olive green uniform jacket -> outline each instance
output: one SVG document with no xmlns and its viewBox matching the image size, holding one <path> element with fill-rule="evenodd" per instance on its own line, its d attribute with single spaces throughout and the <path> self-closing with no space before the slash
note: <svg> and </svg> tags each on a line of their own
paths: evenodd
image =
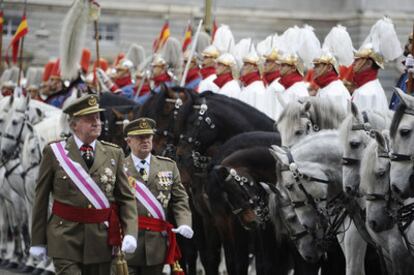
<svg viewBox="0 0 414 275">
<path fill-rule="evenodd" d="M 134 164 L 131 155 L 125 159 L 125 168 L 128 175 L 146 184 L 147 187 L 163 206 L 165 213 L 173 213 L 177 226 L 183 225 L 187 225 L 191 227 L 192 220 L 188 200 L 188 196 L 181 182 L 179 172 L 175 162 L 168 158 L 151 155 L 150 166 L 147 183 L 142 179 Z M 167 238 L 166 234 L 140 229 L 138 235 L 138 244 L 137 249 L 133 255 L 127 255 L 128 265 L 135 266 L 146 266 L 163 264 L 166 258 L 167 246 Z M 136 205 L 139 215 L 144 215 L 148 217 L 152 217 L 146 208 L 142 204 L 137 201 Z"/>
<path fill-rule="evenodd" d="M 93 207 L 85 196 L 79 190 L 59 164 L 50 146 L 48 144 L 44 149 L 35 191 L 35 198 L 33 210 L 32 235 L 32 246 L 46 246 L 48 254 L 51 257 L 67 259 L 85 264 L 101 263 L 111 261 L 112 255 L 112 247 L 107 244 L 107 226 L 103 224 L 86 224 L 68 221 L 54 215 L 48 218 L 49 200 L 49 194 L 55 200 L 75 207 L 86 208 Z M 120 222 L 125 235 L 137 236 L 137 210 L 133 191 L 129 184 L 123 167 L 124 155 L 122 151 L 118 146 L 105 142 L 96 141 L 94 164 L 89 170 L 84 161 L 73 137 L 68 137 L 65 148 L 68 152 L 68 157 L 74 161 L 80 163 L 103 191 L 110 203 L 116 203 L 119 207 Z"/>
</svg>

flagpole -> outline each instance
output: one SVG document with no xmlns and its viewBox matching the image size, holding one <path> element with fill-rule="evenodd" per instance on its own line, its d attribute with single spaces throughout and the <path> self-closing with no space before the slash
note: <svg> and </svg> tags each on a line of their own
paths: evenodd
<svg viewBox="0 0 414 275">
<path fill-rule="evenodd" d="M 99 40 L 99 32 L 98 23 L 98 19 L 97 19 L 95 20 L 94 21 L 95 36 L 96 52 L 96 57 L 97 63 L 96 68 L 100 68 L 100 57 Z M 96 91 L 99 96 L 100 93 L 100 84 L 98 80 L 96 84 Z"/>
<path fill-rule="evenodd" d="M 20 45 L 20 49 L 19 57 L 20 55 L 19 66 L 19 70 L 17 86 L 19 86 L 20 87 L 22 75 L 23 67 L 23 55 L 24 41 L 24 37 L 25 36 L 21 37 Z M 27 17 L 26 16 L 27 0 L 25 0 L 24 3 L 23 18 Z"/>
<path fill-rule="evenodd" d="M 1 17 L 2 23 L 1 21 L 0 33 L 1 37 L 0 38 L 0 73 L 4 72 L 3 71 L 3 49 L 3 36 L 4 18 L 4 9 L 3 4 L 4 0 L 1 0 L 0 3 L 0 9 Z"/>
</svg>

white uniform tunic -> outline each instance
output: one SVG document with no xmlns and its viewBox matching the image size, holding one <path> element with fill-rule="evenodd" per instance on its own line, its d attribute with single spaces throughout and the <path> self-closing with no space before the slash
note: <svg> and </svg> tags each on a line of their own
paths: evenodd
<svg viewBox="0 0 414 275">
<path fill-rule="evenodd" d="M 280 97 L 281 95 L 285 89 L 279 82 L 280 78 L 276 78 L 278 79 L 273 80 L 270 85 L 266 88 L 266 96 L 270 106 L 268 107 L 270 108 L 269 113 L 272 119 L 273 118 L 276 122 L 279 117 L 283 109 L 282 105 L 279 102 L 278 97 L 278 93 Z"/>
<path fill-rule="evenodd" d="M 323 88 L 318 89 L 317 97 L 323 98 L 327 98 L 335 102 L 339 105 L 343 107 L 343 111 L 345 112 L 347 111 L 348 101 L 350 101 L 351 97 L 349 92 L 341 80 L 337 80 L 333 81 Z"/>
<path fill-rule="evenodd" d="M 213 74 L 202 80 L 201 81 L 199 84 L 198 88 L 198 92 L 201 93 L 207 91 L 211 91 L 216 92 L 219 90 L 212 90 L 219 87 L 212 82 L 217 78 L 217 75 L 215 74 Z"/>
<path fill-rule="evenodd" d="M 374 110 L 379 112 L 384 113 L 388 111 L 388 102 L 384 91 L 378 79 L 376 79 L 366 83 L 354 91 L 352 97 L 352 101 L 355 103 L 359 110 Z"/>
</svg>

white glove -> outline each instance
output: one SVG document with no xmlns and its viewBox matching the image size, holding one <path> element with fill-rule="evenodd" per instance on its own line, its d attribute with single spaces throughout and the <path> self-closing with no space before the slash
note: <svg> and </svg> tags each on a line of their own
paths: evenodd
<svg viewBox="0 0 414 275">
<path fill-rule="evenodd" d="M 41 246 L 31 246 L 29 250 L 30 256 L 31 254 L 34 258 L 42 260 L 46 258 L 46 248 Z"/>
<path fill-rule="evenodd" d="M 410 72 L 413 72 L 414 68 L 414 59 L 412 55 L 410 54 L 406 57 L 405 62 L 406 69 Z"/>
<path fill-rule="evenodd" d="M 131 235 L 125 235 L 123 239 L 121 250 L 126 253 L 134 253 L 137 247 L 137 242 L 136 238 Z"/>
<path fill-rule="evenodd" d="M 177 228 L 172 229 L 172 232 L 177 233 L 188 239 L 190 239 L 192 238 L 194 233 L 191 227 L 187 225 L 182 225 Z"/>
</svg>

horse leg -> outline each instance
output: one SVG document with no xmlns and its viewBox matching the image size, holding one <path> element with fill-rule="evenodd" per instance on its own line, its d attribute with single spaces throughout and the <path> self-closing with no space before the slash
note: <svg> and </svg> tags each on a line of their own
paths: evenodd
<svg viewBox="0 0 414 275">
<path fill-rule="evenodd" d="M 248 268 L 249 262 L 248 260 L 250 236 L 240 225 L 238 221 L 233 217 L 229 217 L 227 223 L 227 232 L 222 232 L 221 235 L 225 253 L 226 265 L 229 274 L 234 275 L 247 275 Z"/>
<path fill-rule="evenodd" d="M 273 274 L 287 274 L 290 268 L 289 253 L 290 248 L 285 238 L 281 237 L 279 242 L 276 241 L 274 229 L 272 224 L 267 223 L 264 228 L 258 228 L 255 232 L 254 236 L 255 242 L 255 249 L 256 271 L 257 275 L 264 274 L 262 275 Z"/>
<path fill-rule="evenodd" d="M 344 241 L 344 251 L 346 263 L 346 275 L 352 275 L 356 274 L 365 275 L 364 261 L 367 248 L 367 244 L 361 236 L 358 231 L 353 221 L 349 221 L 349 218 L 343 222 L 343 229 L 349 224 L 349 228 L 345 231 L 344 238 L 343 243 Z"/>
<path fill-rule="evenodd" d="M 381 235 L 385 235 L 388 253 L 390 258 L 391 264 L 392 274 L 405 275 L 412 274 L 412 270 L 414 269 L 414 258 L 406 248 L 404 241 L 396 225 L 393 228 L 389 230 L 382 233 Z"/>
<path fill-rule="evenodd" d="M 200 253 L 200 260 L 204 268 L 206 275 L 219 275 L 219 267 L 221 259 L 221 242 L 219 233 L 217 229 L 214 225 L 212 221 L 209 217 L 203 216 L 202 219 L 201 229 L 199 230 L 200 234 L 198 240 L 198 249 Z"/>
</svg>

